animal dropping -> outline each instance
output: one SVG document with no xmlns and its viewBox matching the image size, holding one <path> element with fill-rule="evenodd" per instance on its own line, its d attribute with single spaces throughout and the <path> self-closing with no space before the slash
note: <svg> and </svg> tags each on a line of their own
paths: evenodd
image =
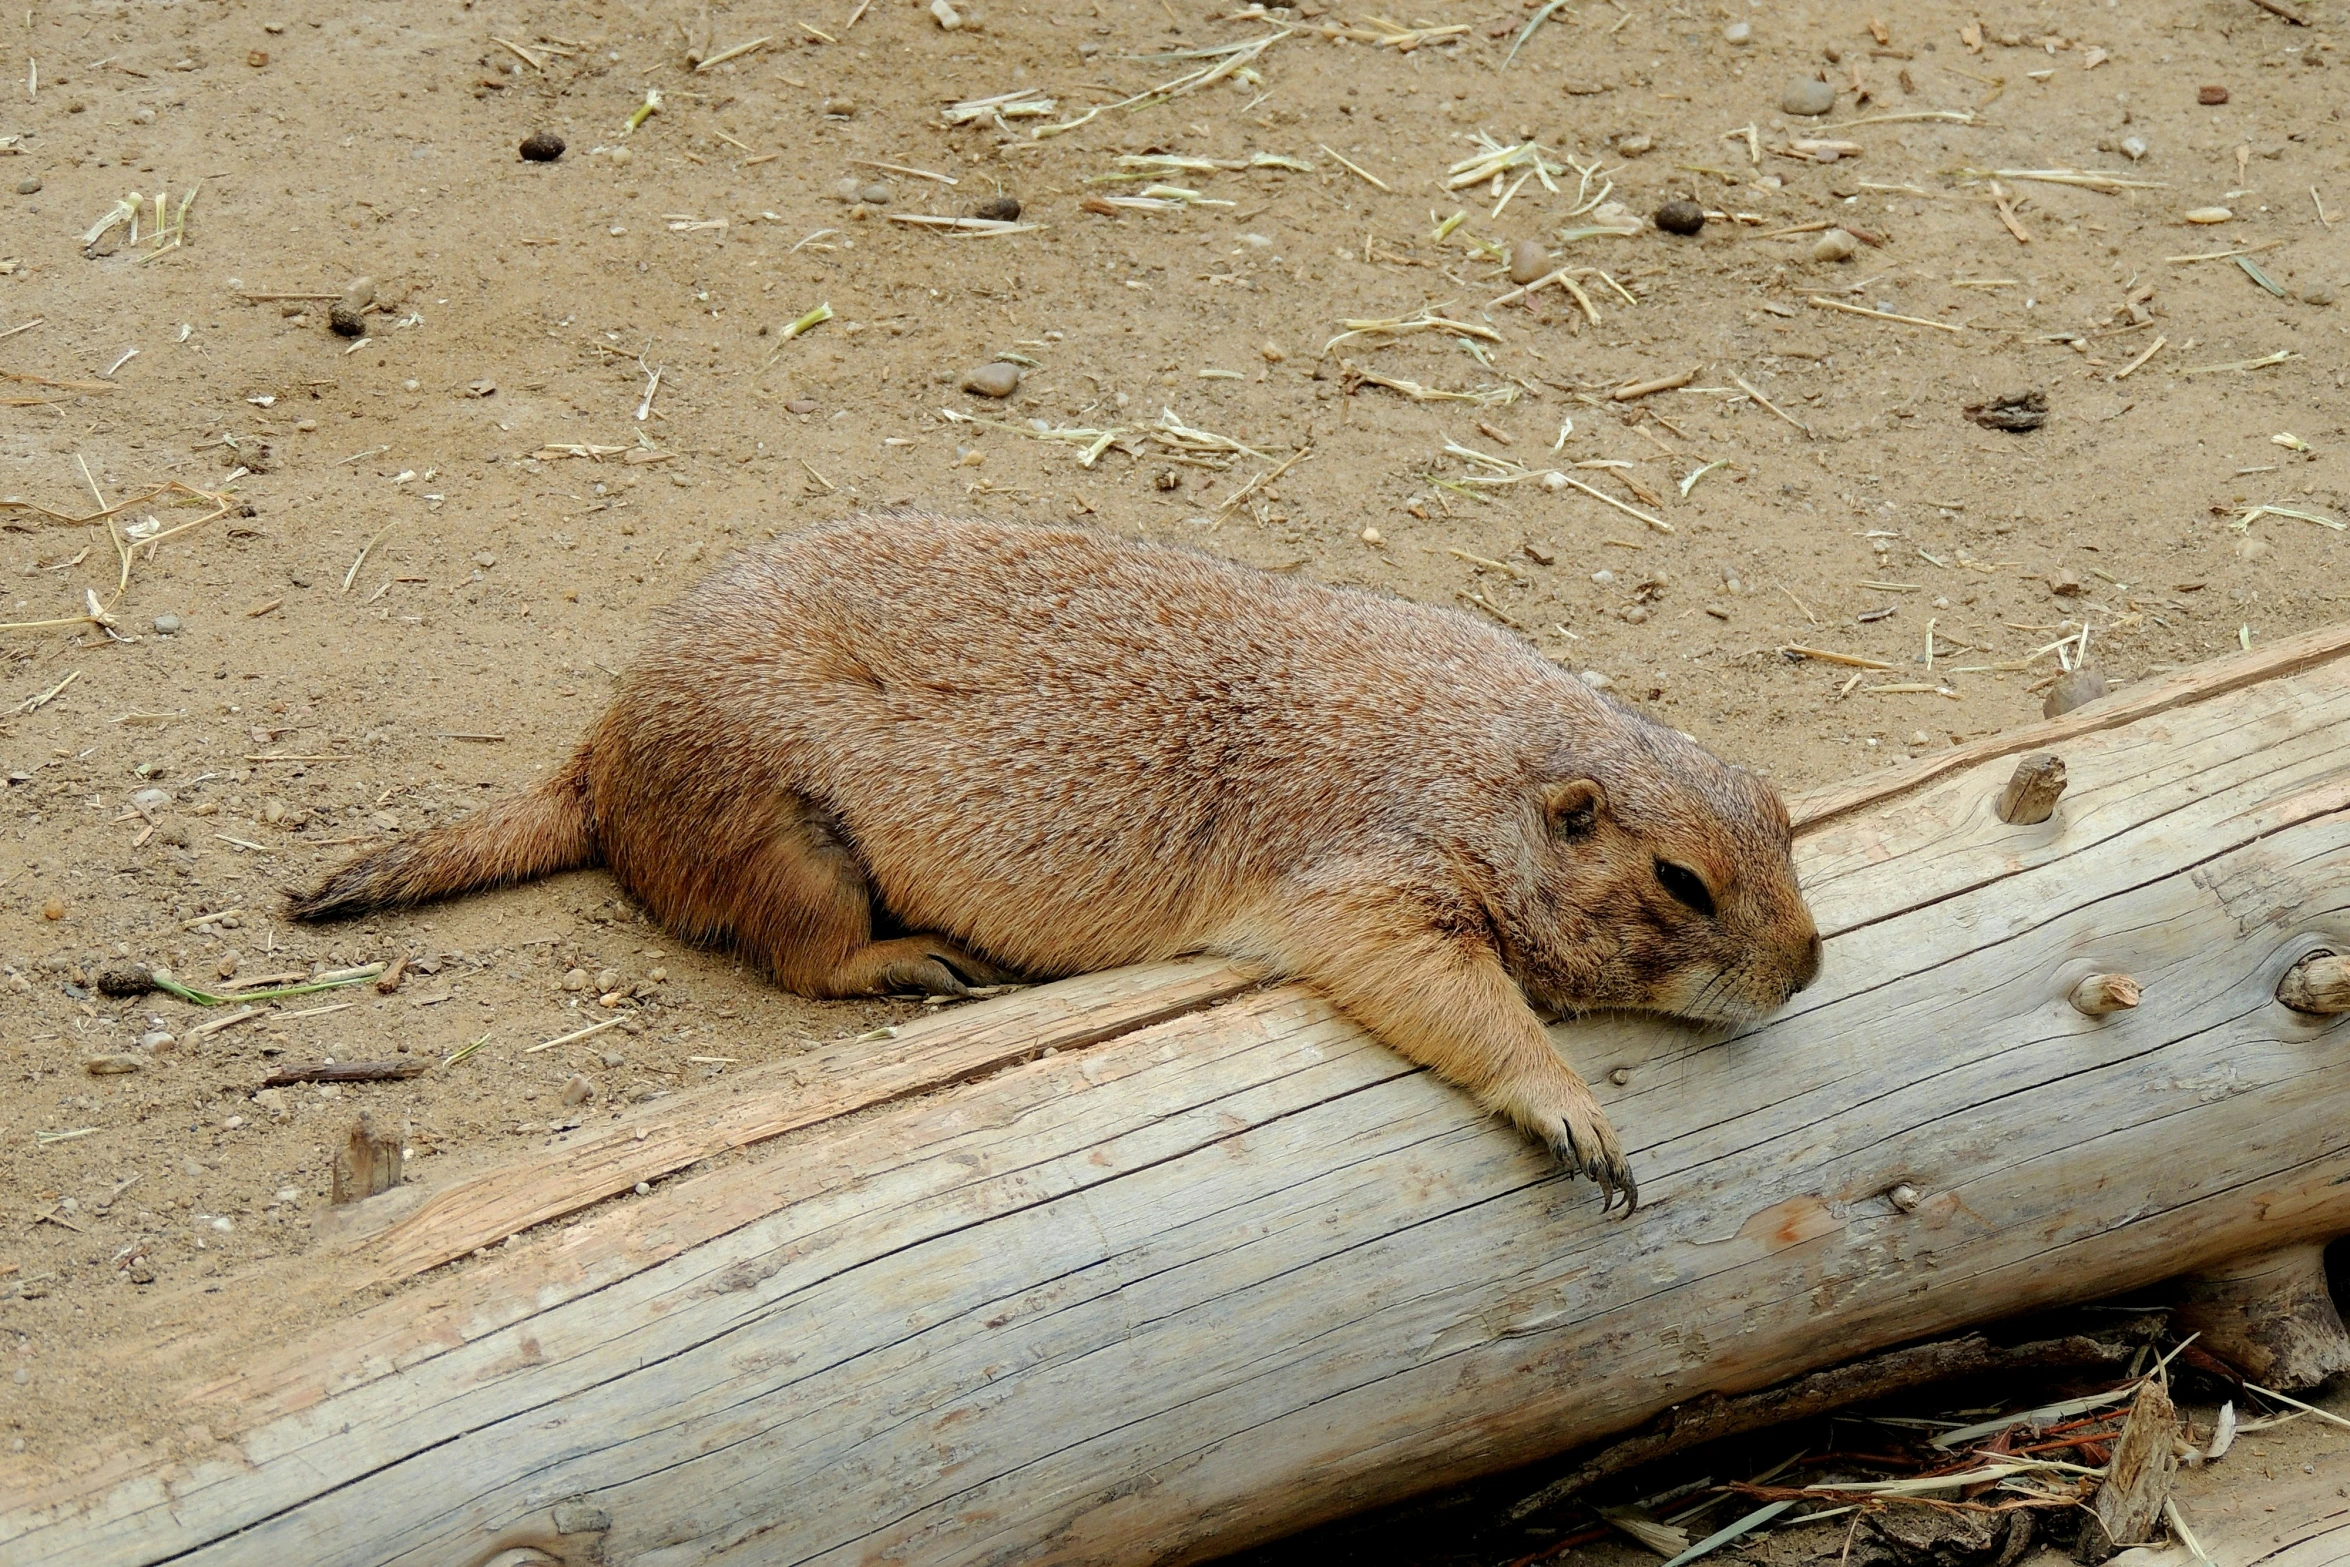
<svg viewBox="0 0 2350 1567">
<path fill-rule="evenodd" d="M 361 855 L 291 902 L 300 920 L 342 918 L 599 864 L 681 938 L 732 946 L 799 994 L 834 997 L 910 991 L 947 994 L 1206 951 L 1313 984 L 1369 1032 L 1539 1138 L 1629 1210 L 1638 1195 L 1617 1136 L 1585 1082 L 1559 1057 L 1535 1009 L 1634 1008 L 1724 1025 L 1767 1017 L 1817 975 L 1821 945 L 1791 868 L 1789 815 L 1769 784 L 1610 699 L 1505 633 L 1459 614 L 1260 572 L 1212 557 L 1098 534 L 894 510 L 821 527 L 740 553 L 669 610 L 607 712 L 549 781 L 483 811 Z"/>
<path fill-rule="evenodd" d="M 1685 199 L 1674 199 L 1660 205 L 1654 215 L 1653 221 L 1658 229 L 1665 232 L 1685 236 L 1700 233 L 1706 221 L 1705 210 L 1699 203 Z"/>
</svg>

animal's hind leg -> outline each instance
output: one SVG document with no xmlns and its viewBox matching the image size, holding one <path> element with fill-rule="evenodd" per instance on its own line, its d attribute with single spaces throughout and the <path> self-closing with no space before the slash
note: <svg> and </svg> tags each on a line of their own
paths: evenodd
<svg viewBox="0 0 2350 1567">
<path fill-rule="evenodd" d="M 745 952 L 762 961 L 785 987 L 807 996 L 833 997 L 909 991 L 963 996 L 972 986 L 999 983 L 1014 977 L 941 936 L 926 933 L 875 941 L 872 926 L 873 894 L 864 866 L 831 825 L 795 800 L 762 847 L 737 868 L 737 905 L 728 921 Z"/>
</svg>

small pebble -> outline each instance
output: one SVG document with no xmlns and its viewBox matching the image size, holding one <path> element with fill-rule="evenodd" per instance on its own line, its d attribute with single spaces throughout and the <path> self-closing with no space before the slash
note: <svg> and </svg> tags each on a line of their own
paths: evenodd
<svg viewBox="0 0 2350 1567">
<path fill-rule="evenodd" d="M 622 977 L 618 969 L 606 967 L 596 976 L 596 987 L 599 992 L 613 992 L 619 985 Z"/>
<path fill-rule="evenodd" d="M 171 1048 L 176 1044 L 175 1036 L 164 1030 L 152 1030 L 141 1035 L 138 1042 L 141 1048 L 150 1051 L 155 1051 Z"/>
<path fill-rule="evenodd" d="M 824 100 L 823 113 L 828 116 L 843 117 L 853 117 L 857 110 L 857 105 L 853 98 L 843 97 L 835 97 Z"/>
<path fill-rule="evenodd" d="M 1375 547 L 1381 546 L 1384 542 L 1383 534 L 1374 526 L 1367 526 L 1361 531 L 1360 540 L 1367 545 Z"/>
<path fill-rule="evenodd" d="M 1663 203 L 1654 213 L 1654 223 L 1659 230 L 1678 235 L 1693 235 L 1701 232 L 1706 220 L 1704 209 L 1696 202 L 1684 199 L 1677 199 Z"/>
<path fill-rule="evenodd" d="M 968 393 L 994 398 L 1008 397 L 1018 389 L 1021 378 L 1020 367 L 1006 362 L 995 361 L 971 369 L 960 380 L 960 389 Z"/>
<path fill-rule="evenodd" d="M 2230 98 L 2229 90 L 2226 86 L 2217 84 L 2208 84 L 2198 87 L 2197 98 L 2198 104 L 2204 106 L 2217 106 L 2227 104 Z"/>
<path fill-rule="evenodd" d="M 378 282 L 370 275 L 362 274 L 351 279 L 342 294 L 342 300 L 357 310 L 364 310 L 376 301 Z"/>
<path fill-rule="evenodd" d="M 493 553 L 486 551 L 477 551 L 472 560 L 476 566 L 486 569 L 494 567 L 496 563 L 496 558 Z"/>
<path fill-rule="evenodd" d="M 1813 245 L 1811 253 L 1814 260 L 1821 262 L 1848 262 L 1857 255 L 1858 241 L 1849 233 L 1837 227 L 1824 232 Z"/>
<path fill-rule="evenodd" d="M 151 627 L 158 636 L 177 636 L 184 626 L 181 617 L 167 613 L 155 617 Z"/>
<path fill-rule="evenodd" d="M 561 988 L 568 992 L 585 991 L 591 978 L 583 968 L 574 967 L 566 973 L 561 983 Z"/>
<path fill-rule="evenodd" d="M 2053 595 L 2063 597 L 2080 596 L 2084 591 L 2084 586 L 2077 573 L 2069 569 L 2061 569 L 2047 576 L 2046 582 L 2049 590 Z"/>
<path fill-rule="evenodd" d="M 2238 540 L 2234 547 L 2234 552 L 2238 558 L 2248 563 L 2253 563 L 2263 560 L 2273 552 L 2273 546 L 2266 540 L 2255 537 L 2247 537 Z"/>
<path fill-rule="evenodd" d="M 974 208 L 973 215 L 984 220 L 1008 222 L 1018 220 L 1023 207 L 1015 197 L 999 195 L 981 202 Z"/>
<path fill-rule="evenodd" d="M 1615 574 L 1610 570 L 1603 568 L 1592 573 L 1590 579 L 1594 585 L 1605 587 L 1611 585 L 1617 580 Z"/>
<path fill-rule="evenodd" d="M 1620 137 L 1616 144 L 1616 150 L 1621 157 L 1632 158 L 1641 156 L 1653 150 L 1656 144 L 1653 137 L 1645 133 L 1633 133 Z"/>
<path fill-rule="evenodd" d="M 1753 32 L 1751 22 L 1741 20 L 1727 24 L 1722 30 L 1722 37 L 1728 43 L 1734 46 L 1743 46 L 1752 42 Z"/>
<path fill-rule="evenodd" d="M 605 1051 L 599 1054 L 599 1062 L 607 1069 L 618 1069 L 626 1064 L 626 1058 L 618 1052 L 612 1051 Z"/>
<path fill-rule="evenodd" d="M 891 188 L 885 184 L 875 182 L 863 186 L 858 193 L 858 200 L 866 204 L 878 207 L 888 206 L 892 196 Z"/>
<path fill-rule="evenodd" d="M 853 203 L 859 200 L 865 182 L 853 177 L 845 177 L 834 182 L 833 194 L 836 199 L 845 203 Z"/>
<path fill-rule="evenodd" d="M 518 146 L 522 160 L 537 162 L 551 162 L 559 159 L 566 149 L 566 143 L 563 137 L 542 129 L 531 132 Z"/>
<path fill-rule="evenodd" d="M 2141 137 L 2132 135 L 2122 139 L 2119 149 L 2134 161 L 2142 160 L 2149 151 L 2148 143 Z"/>
<path fill-rule="evenodd" d="M 44 919 L 51 921 L 63 920 L 65 907 L 61 899 L 53 897 L 43 901 L 42 912 Z"/>
<path fill-rule="evenodd" d="M 2080 668 L 2061 674 L 2044 699 L 2043 717 L 2053 718 L 2105 696 L 2110 689 L 2110 683 L 2104 675 L 2092 669 Z"/>
<path fill-rule="evenodd" d="M 2337 295 L 2335 289 L 2329 285 L 2321 283 L 2310 283 L 2297 288 L 2297 296 L 2303 303 L 2320 307 L 2329 306 L 2336 302 Z"/>
<path fill-rule="evenodd" d="M 20 179 L 15 186 L 16 192 L 21 195 L 29 195 L 37 193 L 43 188 L 43 182 L 40 177 L 29 175 Z"/>
<path fill-rule="evenodd" d="M 355 307 L 347 300 L 338 300 L 329 308 L 329 326 L 336 335 L 350 338 L 363 336 L 366 330 L 362 308 Z"/>
<path fill-rule="evenodd" d="M 91 1076 L 125 1075 L 143 1070 L 144 1058 L 133 1054 L 110 1054 L 88 1058 L 83 1063 L 83 1070 Z"/>
<path fill-rule="evenodd" d="M 607 155 L 612 163 L 616 166 L 624 166 L 630 162 L 632 157 L 632 151 L 625 147 L 613 148 Z"/>
<path fill-rule="evenodd" d="M 2223 206 L 2210 206 L 2188 210 L 2183 216 L 2188 223 L 2202 225 L 2214 225 L 2228 222 L 2233 216 L 2232 210 Z"/>
<path fill-rule="evenodd" d="M 1510 252 L 1508 274 L 1510 281 L 1521 285 L 1533 282 L 1551 269 L 1549 254 L 1539 242 L 1531 238 L 1518 241 Z"/>
<path fill-rule="evenodd" d="M 174 801 L 170 791 L 160 788 L 151 787 L 135 791 L 129 798 L 134 807 L 151 812 L 169 805 Z"/>
<path fill-rule="evenodd" d="M 786 405 L 786 410 L 794 414 L 803 415 L 812 414 L 818 410 L 819 405 L 815 400 L 804 397 L 792 398 Z"/>
<path fill-rule="evenodd" d="M 567 1106 L 579 1106 L 595 1096 L 595 1086 L 585 1075 L 574 1075 L 565 1084 L 561 1095 L 562 1103 Z"/>
<path fill-rule="evenodd" d="M 1783 113 L 1796 116 L 1813 117 L 1826 115 L 1834 109 L 1837 93 L 1831 83 L 1815 79 L 1800 79 L 1789 84 L 1781 94 L 1778 106 Z"/>
<path fill-rule="evenodd" d="M 1596 690 L 1606 690 L 1612 688 L 1614 683 L 1610 677 L 1597 670 L 1586 670 L 1581 672 L 1579 678 L 1589 687 Z"/>
</svg>

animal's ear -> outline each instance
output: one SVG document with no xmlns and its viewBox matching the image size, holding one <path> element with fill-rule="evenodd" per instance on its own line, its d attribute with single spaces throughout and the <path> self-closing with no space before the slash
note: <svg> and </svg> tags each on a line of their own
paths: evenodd
<svg viewBox="0 0 2350 1567">
<path fill-rule="evenodd" d="M 1607 805 L 1604 791 L 1595 780 L 1587 777 L 1545 785 L 1541 797 L 1546 822 L 1553 837 L 1570 840 L 1585 838 L 1594 832 Z"/>
</svg>

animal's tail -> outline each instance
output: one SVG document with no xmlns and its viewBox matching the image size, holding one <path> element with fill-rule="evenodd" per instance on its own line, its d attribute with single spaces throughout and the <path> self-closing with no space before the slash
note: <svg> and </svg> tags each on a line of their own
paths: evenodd
<svg viewBox="0 0 2350 1567">
<path fill-rule="evenodd" d="M 289 893 L 289 914 L 298 921 L 322 921 L 412 904 L 531 879 L 596 863 L 598 855 L 586 798 L 585 748 L 561 773 L 528 792 L 348 862 L 312 891 Z"/>
</svg>

